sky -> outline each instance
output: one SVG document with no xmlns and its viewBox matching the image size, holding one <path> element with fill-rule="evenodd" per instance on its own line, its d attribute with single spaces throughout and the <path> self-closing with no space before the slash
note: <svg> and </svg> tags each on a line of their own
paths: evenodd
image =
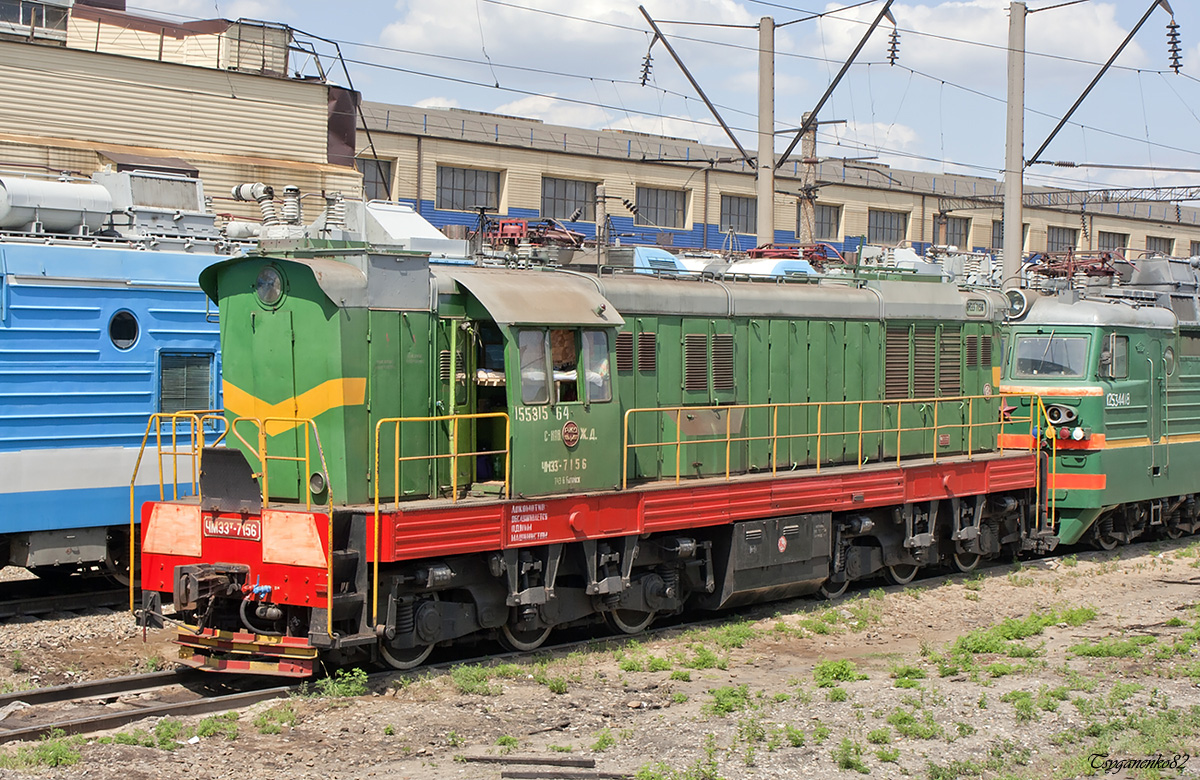
<svg viewBox="0 0 1200 780">
<path fill-rule="evenodd" d="M 423 107 L 451 107 L 539 119 L 551 124 L 631 130 L 733 146 L 665 48 L 653 35 L 635 0 L 243 0 L 128 0 L 128 10 L 182 20 L 219 17 L 269 20 L 338 43 L 354 86 L 366 100 Z M 820 113 L 818 152 L 821 157 L 865 158 L 906 170 L 999 177 L 1004 166 L 1008 0 L 965 0 L 916 3 L 896 1 L 890 9 L 897 24 L 882 22 Z M 1179 26 L 1181 73 L 1170 71 L 1166 26 L 1172 17 L 1160 4 L 1040 158 L 1047 161 L 1073 163 L 1075 167 L 1033 165 L 1026 172 L 1026 182 L 1076 188 L 1200 185 L 1200 3 L 1192 0 L 1170 0 Z M 640 0 L 746 149 L 756 152 L 759 21 L 769 15 L 776 25 L 776 130 L 799 127 L 883 6 L 884 0 L 819 4 L 809 0 Z M 1031 156 L 1149 7 L 1151 0 L 1030 0 L 1026 36 L 1025 157 Z M 898 58 L 890 65 L 888 47 L 893 28 L 899 35 Z M 792 137 L 780 132 L 776 149 L 780 154 Z M 646 54 L 652 58 L 644 85 L 642 77 Z M 315 41 L 319 51 L 332 51 L 331 43 Z M 331 80 L 347 83 L 340 71 Z"/>
</svg>

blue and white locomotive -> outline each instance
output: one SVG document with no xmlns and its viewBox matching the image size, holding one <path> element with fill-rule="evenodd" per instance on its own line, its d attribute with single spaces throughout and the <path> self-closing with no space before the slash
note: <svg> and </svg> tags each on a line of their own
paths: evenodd
<svg viewBox="0 0 1200 780">
<path fill-rule="evenodd" d="M 0 565 L 21 566 L 45 578 L 84 572 L 119 574 L 127 569 L 130 479 L 151 414 L 220 407 L 218 324 L 197 284 L 198 273 L 219 255 L 240 252 L 240 243 L 225 238 L 208 209 L 200 180 L 144 171 L 102 172 L 87 181 L 0 176 Z M 158 464 L 142 464 L 134 498 L 137 503 L 159 497 Z M 180 474 L 177 482 L 190 483 L 191 476 Z"/>
</svg>

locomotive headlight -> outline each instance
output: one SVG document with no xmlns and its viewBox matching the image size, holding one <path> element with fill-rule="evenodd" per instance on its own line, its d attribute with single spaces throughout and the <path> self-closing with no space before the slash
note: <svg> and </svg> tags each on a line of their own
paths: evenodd
<svg viewBox="0 0 1200 780">
<path fill-rule="evenodd" d="M 284 290 L 283 278 L 279 270 L 272 266 L 266 266 L 260 272 L 255 282 L 255 291 L 260 301 L 266 306 L 274 306 L 281 300 Z"/>
<path fill-rule="evenodd" d="M 1047 420 L 1054 425 L 1066 425 L 1077 420 L 1077 412 L 1069 406 L 1055 404 L 1046 406 L 1045 412 Z"/>
<path fill-rule="evenodd" d="M 310 492 L 314 495 L 318 495 L 324 492 L 327 486 L 326 477 L 320 472 L 316 472 L 311 475 L 308 483 Z"/>
</svg>

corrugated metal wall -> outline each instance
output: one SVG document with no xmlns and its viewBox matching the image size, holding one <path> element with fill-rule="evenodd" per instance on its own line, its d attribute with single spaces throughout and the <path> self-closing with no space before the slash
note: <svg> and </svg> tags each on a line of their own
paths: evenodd
<svg viewBox="0 0 1200 780">
<path fill-rule="evenodd" d="M 0 41 L 0 124 L 8 133 L 83 139 L 96 142 L 323 163 L 326 158 L 326 86 L 104 54 Z"/>
<path fill-rule="evenodd" d="M 220 35 L 191 35 L 180 37 L 100 23 L 94 20 L 72 15 L 68 21 L 67 48 L 104 52 L 113 54 L 195 66 L 214 67 L 223 48 Z"/>
</svg>

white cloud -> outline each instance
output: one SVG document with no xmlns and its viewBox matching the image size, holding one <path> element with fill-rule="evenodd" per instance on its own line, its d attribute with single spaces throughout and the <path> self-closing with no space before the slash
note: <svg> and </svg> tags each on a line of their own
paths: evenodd
<svg viewBox="0 0 1200 780">
<path fill-rule="evenodd" d="M 442 108 L 446 109 L 453 108 L 458 108 L 460 105 L 458 100 L 443 96 L 435 96 L 413 103 L 414 106 L 420 108 Z"/>
<path fill-rule="evenodd" d="M 599 107 L 563 101 L 552 96 L 530 96 L 499 105 L 491 110 L 496 113 L 527 118 L 539 119 L 548 124 L 587 128 L 605 126 L 609 121 L 609 114 Z"/>
</svg>

